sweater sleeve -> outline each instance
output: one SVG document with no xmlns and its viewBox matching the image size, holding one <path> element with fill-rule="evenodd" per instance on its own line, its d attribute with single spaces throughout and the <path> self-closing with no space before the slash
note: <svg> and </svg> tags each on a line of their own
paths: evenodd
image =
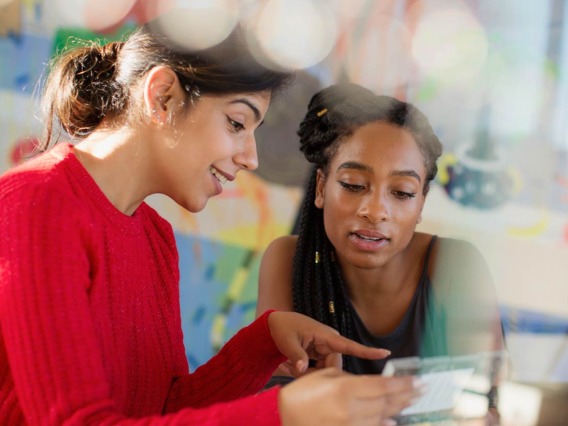
<svg viewBox="0 0 568 426">
<path fill-rule="evenodd" d="M 118 411 L 105 373 L 104 362 L 88 300 L 89 278 L 88 249 L 75 218 L 81 219 L 80 208 L 67 200 L 64 193 L 43 191 L 39 186 L 34 189 L 18 188 L 18 193 L 6 191 L 0 197 L 0 382 L 1 414 L 8 401 L 18 400 L 27 424 L 106 425 L 149 425 L 196 424 L 210 426 L 230 424 L 255 425 L 276 425 L 280 423 L 277 405 L 278 388 L 250 396 L 262 386 L 282 358 L 269 335 L 266 318 L 257 321 L 235 336 L 221 353 L 193 374 L 176 380 L 171 389 L 167 414 L 134 419 L 128 418 Z"/>
<path fill-rule="evenodd" d="M 278 365 L 285 360 L 276 347 L 268 329 L 267 318 L 271 311 L 267 311 L 249 326 L 242 329 L 221 349 L 219 353 L 189 376 L 179 378 L 172 387 L 168 400 L 167 411 L 175 411 L 183 407 L 204 407 L 215 401 L 227 401 L 242 397 L 263 388 Z"/>
</svg>

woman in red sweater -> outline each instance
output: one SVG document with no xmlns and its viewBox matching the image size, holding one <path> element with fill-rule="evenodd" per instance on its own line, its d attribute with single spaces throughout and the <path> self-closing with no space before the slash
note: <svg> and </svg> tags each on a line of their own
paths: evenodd
<svg viewBox="0 0 568 426">
<path fill-rule="evenodd" d="M 178 255 L 171 226 L 143 201 L 149 195 L 161 192 L 192 213 L 202 210 L 210 197 L 221 194 L 225 182 L 235 179 L 238 170 L 257 168 L 254 130 L 261 124 L 272 95 L 289 80 L 290 75 L 263 68 L 252 60 L 239 28 L 219 45 L 197 53 L 181 50 L 150 24 L 134 32 L 126 41 L 75 48 L 57 58 L 44 88 L 46 137 L 39 156 L 7 172 L 0 179 L 0 424 L 57 424 L 76 425 L 151 424 L 242 425 L 389 424 L 389 417 L 407 405 L 417 391 L 412 379 L 349 375 L 340 371 L 340 352 L 367 358 L 381 358 L 388 352 L 358 345 L 312 319 L 296 313 L 268 312 L 235 335 L 211 361 L 189 374 L 180 322 Z M 279 363 L 290 360 L 300 378 L 289 385 L 259 393 Z M 77 143 L 56 143 L 59 127 Z M 319 370 L 305 376 L 309 357 L 315 359 Z"/>
</svg>

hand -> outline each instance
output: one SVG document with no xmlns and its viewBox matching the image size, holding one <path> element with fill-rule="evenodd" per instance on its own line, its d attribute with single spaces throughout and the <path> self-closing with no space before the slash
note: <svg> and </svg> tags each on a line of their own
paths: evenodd
<svg viewBox="0 0 568 426">
<path fill-rule="evenodd" d="M 315 368 L 334 367 L 341 369 L 342 365 L 342 359 L 341 354 L 353 355 L 361 358 L 372 359 L 384 358 L 391 353 L 387 350 L 368 347 L 341 336 L 336 330 L 304 315 L 293 312 L 285 312 L 275 311 L 268 316 L 268 324 L 271 336 L 280 352 L 289 359 L 290 373 L 297 377 L 307 372 L 309 359 L 316 360 Z"/>
<path fill-rule="evenodd" d="M 278 398 L 278 406 L 283 426 L 326 425 L 334 426 L 345 425 L 379 425 L 383 426 L 397 424 L 389 417 L 398 413 L 403 409 L 411 404 L 413 398 L 421 393 L 420 383 L 410 376 L 398 377 L 385 377 L 378 375 L 354 375 L 343 372 L 335 368 L 327 368 L 304 376 L 281 388 Z"/>
</svg>

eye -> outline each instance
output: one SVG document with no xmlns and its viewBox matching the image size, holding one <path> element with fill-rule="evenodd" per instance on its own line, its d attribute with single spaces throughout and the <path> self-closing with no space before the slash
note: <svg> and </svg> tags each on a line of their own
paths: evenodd
<svg viewBox="0 0 568 426">
<path fill-rule="evenodd" d="M 350 184 L 342 181 L 338 181 L 339 184 L 346 190 L 352 192 L 359 192 L 365 189 L 366 188 L 362 185 Z"/>
<path fill-rule="evenodd" d="M 392 194 L 397 198 L 403 200 L 411 199 L 415 197 L 417 195 L 416 194 L 411 192 L 397 191 L 393 191 Z"/>
<path fill-rule="evenodd" d="M 227 115 L 227 119 L 230 125 L 235 132 L 238 132 L 245 129 L 244 125 L 241 123 L 237 121 L 232 119 L 228 116 Z"/>
</svg>

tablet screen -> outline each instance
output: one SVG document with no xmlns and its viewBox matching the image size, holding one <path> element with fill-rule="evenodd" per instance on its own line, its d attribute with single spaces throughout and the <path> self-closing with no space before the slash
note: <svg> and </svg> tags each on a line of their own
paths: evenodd
<svg viewBox="0 0 568 426">
<path fill-rule="evenodd" d="M 414 375 L 419 376 L 427 388 L 427 392 L 416 400 L 414 404 L 403 410 L 397 418 L 397 423 L 400 424 L 447 419 L 453 417 L 453 412 L 464 390 L 473 388 L 476 393 L 488 393 L 491 386 L 492 379 L 501 367 L 505 356 L 505 352 L 490 352 L 464 356 L 423 358 L 415 357 L 401 358 L 388 360 L 383 371 L 383 376 L 393 376 Z M 479 383 L 483 383 L 480 388 Z"/>
</svg>

